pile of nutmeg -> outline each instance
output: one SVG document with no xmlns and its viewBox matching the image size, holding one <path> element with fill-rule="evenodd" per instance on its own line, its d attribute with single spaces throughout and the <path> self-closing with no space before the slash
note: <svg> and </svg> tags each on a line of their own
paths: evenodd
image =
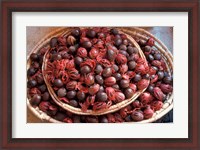
<svg viewBox="0 0 200 150">
<path fill-rule="evenodd" d="M 31 53 L 30 58 L 31 64 L 27 72 L 28 80 L 27 87 L 30 103 L 34 107 L 39 107 L 39 109 L 58 121 L 69 123 L 104 123 L 127 122 L 141 121 L 152 117 L 154 113 L 162 108 L 164 102 L 173 89 L 173 81 L 172 77 L 168 72 L 166 64 L 162 54 L 154 47 L 154 40 L 151 38 L 146 41 L 142 40 L 137 41 L 146 57 L 148 63 L 139 56 L 137 48 L 127 39 L 126 35 L 120 33 L 117 29 L 113 28 L 112 29 L 104 27 L 102 28 L 95 27 L 93 28 L 74 28 L 67 37 L 62 36 L 52 38 L 50 41 L 50 48 L 45 47 L 41 49 L 36 53 Z M 111 106 L 130 98 L 139 90 L 147 88 L 134 102 L 118 111 L 100 116 L 89 115 L 78 115 L 65 110 L 57 105 L 52 98 L 50 93 L 44 80 L 43 74 L 46 75 L 48 83 L 51 86 L 59 100 L 76 108 L 81 108 L 82 112 L 90 109 L 96 111 L 108 108 Z M 45 72 L 42 72 L 43 57 L 48 50 L 47 65 Z"/>
</svg>

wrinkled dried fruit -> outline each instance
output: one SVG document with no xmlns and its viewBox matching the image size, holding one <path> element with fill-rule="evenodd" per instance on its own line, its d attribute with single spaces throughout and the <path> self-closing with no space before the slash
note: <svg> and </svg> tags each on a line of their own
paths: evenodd
<svg viewBox="0 0 200 150">
<path fill-rule="evenodd" d="M 75 90 L 77 85 L 77 81 L 71 81 L 66 84 L 66 89 L 69 90 Z"/>
<path fill-rule="evenodd" d="M 171 85 L 167 84 L 162 84 L 161 83 L 160 88 L 162 91 L 162 92 L 167 94 L 168 93 L 172 92 L 173 88 Z"/>
<path fill-rule="evenodd" d="M 93 75 L 92 74 L 88 74 L 86 75 L 85 76 L 85 80 L 84 80 L 86 85 L 90 86 L 90 85 L 94 84 L 95 80 Z"/>
<path fill-rule="evenodd" d="M 130 88 L 126 88 L 124 91 L 125 97 L 128 99 L 132 97 L 134 93 L 134 91 Z"/>
<path fill-rule="evenodd" d="M 78 47 L 77 54 L 78 56 L 83 58 L 87 57 L 87 50 L 85 48 L 81 47 L 79 49 Z"/>
<path fill-rule="evenodd" d="M 145 79 L 140 80 L 137 84 L 137 86 L 139 90 L 142 90 L 148 87 L 149 83 L 149 81 Z"/>
<path fill-rule="evenodd" d="M 49 102 L 42 101 L 39 105 L 39 109 L 43 111 L 43 112 L 47 112 L 49 108 L 49 106 L 52 104 Z"/>
<path fill-rule="evenodd" d="M 133 111 L 131 115 L 132 119 L 135 121 L 142 121 L 144 119 L 144 115 L 139 111 Z"/>
<path fill-rule="evenodd" d="M 106 90 L 105 90 L 109 100 L 115 100 L 115 96 L 116 96 L 114 88 L 110 87 L 107 87 Z"/>
<path fill-rule="evenodd" d="M 116 103 L 118 103 L 124 100 L 125 100 L 125 95 L 121 92 L 117 92 L 116 91 L 115 96 Z"/>
<path fill-rule="evenodd" d="M 147 71 L 146 70 L 145 65 L 141 64 L 137 64 L 135 68 L 135 72 L 138 73 L 142 74 L 146 74 Z"/>
<path fill-rule="evenodd" d="M 158 60 L 153 60 L 151 64 L 154 66 L 158 67 L 161 66 L 161 62 Z"/>
<path fill-rule="evenodd" d="M 79 79 L 80 77 L 79 71 L 74 68 L 73 68 L 69 70 L 68 73 L 70 79 L 75 80 Z"/>
<path fill-rule="evenodd" d="M 71 46 L 74 45 L 75 45 L 76 39 L 72 36 L 68 36 L 67 40 L 67 44 Z"/>
<path fill-rule="evenodd" d="M 99 84 L 94 84 L 94 85 L 89 87 L 88 91 L 90 95 L 94 95 L 98 92 L 100 87 Z"/>
<path fill-rule="evenodd" d="M 157 111 L 161 109 L 163 105 L 163 102 L 159 101 L 153 101 L 151 104 L 151 108 L 155 111 Z"/>
<path fill-rule="evenodd" d="M 141 94 L 139 98 L 140 98 L 140 101 L 144 104 L 146 104 L 152 101 L 153 100 L 153 96 L 149 93 L 147 92 L 145 92 Z"/>
<path fill-rule="evenodd" d="M 154 112 L 149 106 L 147 107 L 146 108 L 143 112 L 145 120 L 146 119 L 148 119 L 152 117 L 154 113 Z"/>
<path fill-rule="evenodd" d="M 104 80 L 104 84 L 107 86 L 111 86 L 115 84 L 116 83 L 116 79 L 113 77 L 109 77 Z"/>
<path fill-rule="evenodd" d="M 159 87 L 155 87 L 153 91 L 153 93 L 156 98 L 157 99 L 162 101 L 163 99 L 164 101 L 164 97 L 165 97 L 163 93 Z"/>
<path fill-rule="evenodd" d="M 126 118 L 128 114 L 127 115 L 127 111 L 128 111 L 126 107 L 121 109 L 120 108 L 119 114 L 120 112 L 120 116 L 123 118 Z"/>
<path fill-rule="evenodd" d="M 153 46 L 154 46 L 155 41 L 154 40 L 153 38 L 149 38 L 147 41 L 146 45 Z"/>
<path fill-rule="evenodd" d="M 127 63 L 127 59 L 126 56 L 125 56 L 122 54 L 118 54 L 116 58 L 116 62 L 119 64 L 123 64 Z"/>
<path fill-rule="evenodd" d="M 142 105 L 139 100 L 135 100 L 132 104 L 133 107 L 136 108 L 140 108 Z"/>
<path fill-rule="evenodd" d="M 131 83 L 130 82 L 129 86 L 133 91 L 135 93 L 137 89 L 137 86 L 135 84 Z"/>
<path fill-rule="evenodd" d="M 99 52 L 99 50 L 95 48 L 92 48 L 89 53 L 90 58 L 94 59 L 95 58 L 98 56 Z"/>
</svg>

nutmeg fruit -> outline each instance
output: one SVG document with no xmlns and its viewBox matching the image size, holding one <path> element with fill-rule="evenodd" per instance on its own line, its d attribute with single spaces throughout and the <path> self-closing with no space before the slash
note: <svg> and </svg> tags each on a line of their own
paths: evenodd
<svg viewBox="0 0 200 150">
<path fill-rule="evenodd" d="M 71 46 L 75 45 L 76 41 L 77 40 L 73 37 L 75 36 L 71 36 L 71 35 L 67 37 L 67 44 Z"/>
</svg>

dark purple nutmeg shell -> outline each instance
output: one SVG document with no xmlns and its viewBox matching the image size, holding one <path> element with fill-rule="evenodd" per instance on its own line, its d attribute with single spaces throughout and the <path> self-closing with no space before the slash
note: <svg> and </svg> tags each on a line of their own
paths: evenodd
<svg viewBox="0 0 200 150">
<path fill-rule="evenodd" d="M 133 111 L 131 115 L 132 119 L 135 121 L 142 121 L 144 119 L 144 115 L 139 111 Z"/>
</svg>

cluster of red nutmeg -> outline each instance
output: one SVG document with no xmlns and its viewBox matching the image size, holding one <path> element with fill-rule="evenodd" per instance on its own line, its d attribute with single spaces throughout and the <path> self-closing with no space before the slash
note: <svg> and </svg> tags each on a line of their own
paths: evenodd
<svg viewBox="0 0 200 150">
<path fill-rule="evenodd" d="M 148 72 L 148 66 L 145 60 L 138 54 L 138 50 L 128 39 L 125 34 L 119 33 L 117 29 L 99 28 L 77 28 L 72 30 L 71 34 L 66 37 L 55 38 L 51 39 L 51 48 L 47 57 L 47 65 L 45 72 L 48 81 L 53 88 L 58 97 L 58 99 L 74 107 L 78 107 L 85 111 L 90 108 L 95 111 L 108 108 L 112 105 L 123 101 L 132 97 L 137 90 L 141 90 L 147 87 L 149 83 L 143 76 Z"/>
<path fill-rule="evenodd" d="M 123 122 L 140 121 L 151 118 L 156 110 L 161 109 L 165 100 L 167 95 L 172 92 L 172 77 L 167 73 L 167 69 L 165 61 L 159 51 L 154 48 L 154 41 L 151 37 L 148 41 L 141 40 L 137 41 L 146 57 L 148 61 L 148 63 L 141 58 L 137 49 L 127 38 L 125 34 L 121 34 L 116 28 L 110 29 L 105 27 L 101 28 L 96 27 L 94 28 L 76 28 L 72 30 L 71 34 L 66 37 L 55 37 L 50 40 L 50 49 L 42 48 L 38 53 L 34 53 L 30 55 L 31 65 L 27 72 L 28 80 L 28 91 L 30 98 L 30 103 L 34 106 L 38 106 L 40 110 L 46 113 L 53 118 L 62 122 L 73 123 L 85 122 L 92 123 Z M 52 99 L 43 78 L 41 69 L 43 57 L 47 50 L 48 54 L 47 68 L 44 72 L 50 85 L 53 89 L 60 101 L 62 101 L 74 107 L 81 108 L 84 112 L 88 109 L 97 110 L 105 109 L 109 107 L 132 97 L 136 91 L 147 88 L 147 90 L 139 96 L 139 98 L 129 105 L 116 112 L 98 116 L 89 116 L 77 115 L 65 110 L 57 105 Z"/>
</svg>

